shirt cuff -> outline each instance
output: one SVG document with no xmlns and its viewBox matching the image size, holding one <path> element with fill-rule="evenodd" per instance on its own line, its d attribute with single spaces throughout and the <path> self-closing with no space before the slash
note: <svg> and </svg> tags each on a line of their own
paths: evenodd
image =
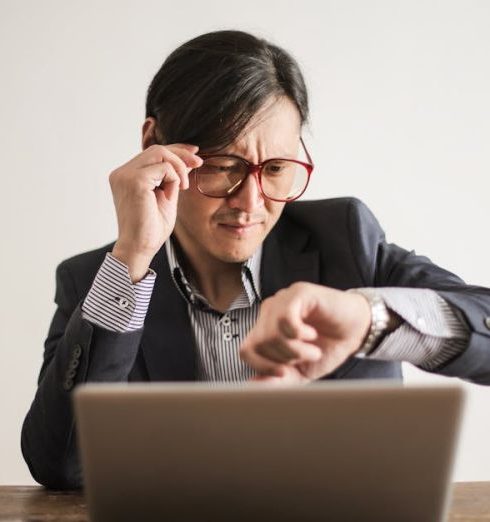
<svg viewBox="0 0 490 522">
<path fill-rule="evenodd" d="M 91 287 L 82 305 L 82 317 L 87 320 L 110 331 L 121 332 L 133 331 L 143 327 L 151 297 L 156 277 L 156 272 L 150 268 L 144 278 L 138 282 L 133 284 L 130 277 L 128 267 L 107 251 L 104 261 L 98 271 Z"/>
<path fill-rule="evenodd" d="M 388 288 L 373 288 L 381 297 L 388 308 L 400 316 L 403 322 L 398 328 L 386 336 L 379 345 L 369 354 L 368 359 L 392 360 L 407 361 L 425 370 L 432 370 L 452 359 L 464 351 L 468 344 L 470 335 L 469 330 L 459 311 L 453 308 L 441 297 L 434 290 L 418 288 L 386 287 Z"/>
</svg>

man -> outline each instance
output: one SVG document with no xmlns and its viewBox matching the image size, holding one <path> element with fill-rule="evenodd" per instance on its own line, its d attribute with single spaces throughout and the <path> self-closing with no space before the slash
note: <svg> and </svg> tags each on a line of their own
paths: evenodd
<svg viewBox="0 0 490 522">
<path fill-rule="evenodd" d="M 387 242 L 374 216 L 358 199 L 346 198 L 292 203 L 305 191 L 313 165 L 300 134 L 308 118 L 308 99 L 302 75 L 294 59 L 283 50 L 244 32 L 222 31 L 202 35 L 181 46 L 168 57 L 150 85 L 142 134 L 142 152 L 109 175 L 118 221 L 118 239 L 113 243 L 66 260 L 57 267 L 56 309 L 47 338 L 38 389 L 22 429 L 22 451 L 35 479 L 50 488 L 80 488 L 82 481 L 77 451 L 70 393 L 78 383 L 90 381 L 234 381 L 261 380 L 282 383 L 305 383 L 320 379 L 401 378 L 401 361 L 408 361 L 425 370 L 482 384 L 490 384 L 490 290 L 466 285 L 458 277 L 432 264 L 429 260 Z"/>
</svg>

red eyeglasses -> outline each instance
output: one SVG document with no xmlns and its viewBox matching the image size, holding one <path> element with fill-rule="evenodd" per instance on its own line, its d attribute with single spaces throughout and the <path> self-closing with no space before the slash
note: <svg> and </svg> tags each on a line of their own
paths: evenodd
<svg viewBox="0 0 490 522">
<path fill-rule="evenodd" d="M 225 198 L 237 192 L 249 174 L 256 176 L 261 194 L 266 198 L 280 202 L 290 202 L 299 198 L 306 190 L 314 167 L 313 162 L 302 138 L 299 139 L 305 151 L 308 162 L 304 162 L 287 158 L 272 158 L 258 164 L 252 164 L 240 156 L 223 154 L 198 154 L 203 160 L 203 165 L 193 170 L 198 190 L 205 196 L 217 198 Z"/>
</svg>

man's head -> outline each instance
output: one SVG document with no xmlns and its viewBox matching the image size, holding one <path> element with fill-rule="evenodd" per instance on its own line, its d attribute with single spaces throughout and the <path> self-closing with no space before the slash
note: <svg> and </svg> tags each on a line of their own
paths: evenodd
<svg viewBox="0 0 490 522">
<path fill-rule="evenodd" d="M 187 143 L 199 145 L 199 153 L 235 154 L 254 164 L 260 163 L 269 158 L 296 158 L 299 152 L 301 131 L 308 118 L 308 102 L 305 84 L 297 63 L 288 53 L 264 40 L 240 31 L 219 31 L 202 35 L 182 45 L 169 56 L 153 79 L 148 91 L 143 141 L 145 147 L 153 144 Z M 185 251 L 196 259 L 212 258 L 229 263 L 242 262 L 253 254 L 275 224 L 283 209 L 284 203 L 272 201 L 261 194 L 255 176 L 250 175 L 235 193 L 223 199 L 210 198 L 197 191 L 195 176 L 190 176 L 190 190 L 180 193 L 175 234 Z"/>
</svg>

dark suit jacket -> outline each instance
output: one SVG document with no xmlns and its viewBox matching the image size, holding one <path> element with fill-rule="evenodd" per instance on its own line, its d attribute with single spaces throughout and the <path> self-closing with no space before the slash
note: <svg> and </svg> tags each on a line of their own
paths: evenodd
<svg viewBox="0 0 490 522">
<path fill-rule="evenodd" d="M 57 267 L 55 300 L 58 305 L 45 342 L 44 360 L 40 373 L 37 392 L 22 429 L 22 451 L 33 476 L 39 482 L 51 488 L 72 488 L 81 486 L 82 480 L 77 454 L 71 396 L 73 385 L 88 381 L 191 381 L 196 379 L 196 354 L 186 304 L 171 279 L 165 249 L 161 248 L 150 266 L 158 273 L 144 328 L 130 333 L 114 333 L 96 326 L 82 319 L 80 307 L 107 252 L 112 250 L 113 242 L 99 249 L 78 255 L 64 261 Z M 262 294 L 264 298 L 297 281 L 307 281 L 341 289 L 365 286 L 389 286 L 433 288 L 462 314 L 472 331 L 467 350 L 435 371 L 439 374 L 458 377 L 475 383 L 490 384 L 490 289 L 467 285 L 455 275 L 434 265 L 429 259 L 386 242 L 383 232 L 374 216 L 364 204 L 354 198 L 338 198 L 329 200 L 298 202 L 287 205 L 279 221 L 264 242 L 261 273 Z M 394 362 L 351 358 L 324 379 L 394 378 L 401 379 L 401 364 Z"/>
</svg>

